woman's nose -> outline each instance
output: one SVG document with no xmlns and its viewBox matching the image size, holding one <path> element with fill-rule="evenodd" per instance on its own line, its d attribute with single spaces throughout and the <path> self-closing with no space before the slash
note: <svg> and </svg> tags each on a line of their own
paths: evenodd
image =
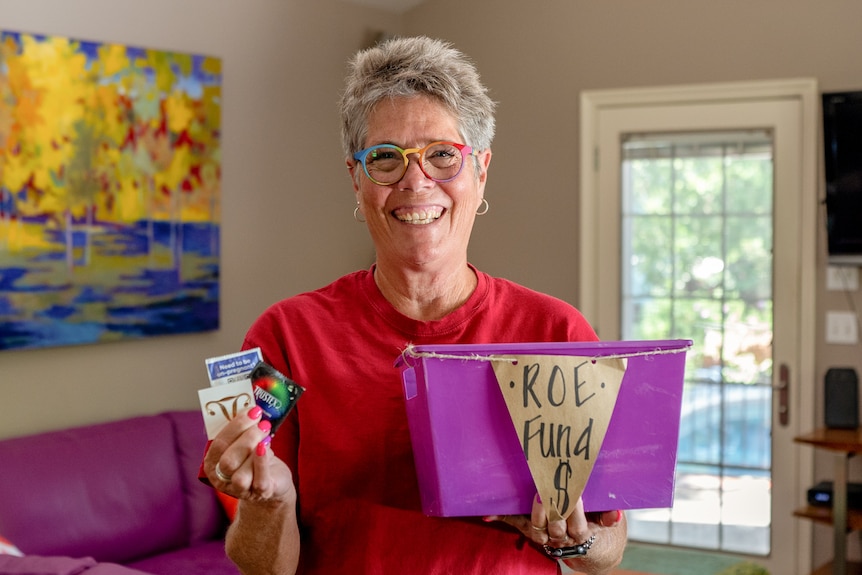
<svg viewBox="0 0 862 575">
<path fill-rule="evenodd" d="M 421 186 L 428 183 L 433 183 L 433 180 L 427 176 L 422 168 L 420 159 L 418 153 L 412 153 L 407 155 L 408 161 L 407 167 L 400 183 L 405 185 L 411 189 L 416 190 L 417 186 Z"/>
</svg>

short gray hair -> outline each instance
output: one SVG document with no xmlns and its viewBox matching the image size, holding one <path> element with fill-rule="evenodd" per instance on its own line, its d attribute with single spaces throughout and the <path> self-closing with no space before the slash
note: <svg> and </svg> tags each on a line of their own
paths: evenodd
<svg viewBox="0 0 862 575">
<path fill-rule="evenodd" d="M 454 115 L 465 144 L 481 151 L 490 147 L 495 132 L 494 103 L 487 94 L 487 88 L 482 84 L 476 67 L 464 54 L 445 41 L 420 36 L 389 39 L 373 47 L 360 51 L 350 60 L 343 93 L 340 102 L 342 145 L 348 159 L 365 146 L 368 118 L 374 106 L 385 98 L 429 96 L 443 104 Z"/>
</svg>

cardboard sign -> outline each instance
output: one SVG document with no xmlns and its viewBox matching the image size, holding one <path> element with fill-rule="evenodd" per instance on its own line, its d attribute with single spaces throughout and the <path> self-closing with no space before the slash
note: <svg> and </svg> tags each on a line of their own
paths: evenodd
<svg viewBox="0 0 862 575">
<path fill-rule="evenodd" d="M 573 356 L 534 355 L 517 355 L 504 358 L 512 361 L 494 361 L 493 369 L 521 443 L 523 451 L 549 521 L 565 519 L 573 512 L 576 502 L 583 492 L 600 450 L 612 416 L 627 363 L 625 358 L 600 358 Z"/>
</svg>

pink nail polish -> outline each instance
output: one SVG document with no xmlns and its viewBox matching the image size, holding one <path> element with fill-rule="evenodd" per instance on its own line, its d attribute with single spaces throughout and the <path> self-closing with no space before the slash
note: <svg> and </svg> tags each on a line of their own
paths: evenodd
<svg viewBox="0 0 862 575">
<path fill-rule="evenodd" d="M 258 406 L 255 406 L 249 410 L 248 413 L 248 417 L 253 420 L 259 418 L 262 412 L 262 408 Z"/>
<path fill-rule="evenodd" d="M 271 429 L 272 425 L 270 421 L 266 420 L 261 420 L 263 421 L 259 422 L 258 427 L 260 430 L 268 433 Z"/>
<path fill-rule="evenodd" d="M 271 436 L 267 435 L 257 446 L 255 451 L 257 456 L 261 457 L 265 455 L 268 447 L 271 442 Z"/>
</svg>

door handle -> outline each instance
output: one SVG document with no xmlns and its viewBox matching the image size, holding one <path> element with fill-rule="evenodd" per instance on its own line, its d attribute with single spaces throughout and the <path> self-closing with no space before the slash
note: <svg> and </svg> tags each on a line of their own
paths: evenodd
<svg viewBox="0 0 862 575">
<path fill-rule="evenodd" d="M 790 370 L 787 364 L 783 363 L 779 367 L 778 385 L 774 387 L 778 392 L 778 412 L 780 425 L 786 427 L 789 423 L 789 397 L 790 375 Z"/>
</svg>

